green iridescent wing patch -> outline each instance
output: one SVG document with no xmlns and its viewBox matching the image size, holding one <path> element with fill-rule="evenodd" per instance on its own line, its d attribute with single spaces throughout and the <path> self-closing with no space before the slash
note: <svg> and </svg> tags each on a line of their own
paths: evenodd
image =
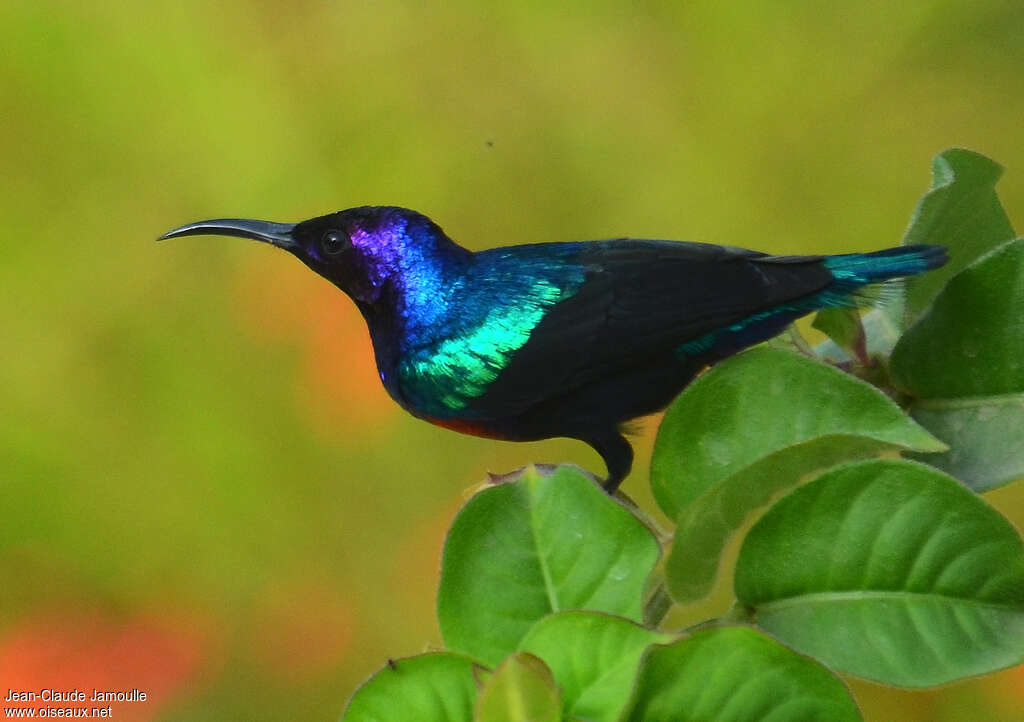
<svg viewBox="0 0 1024 722">
<path fill-rule="evenodd" d="M 508 302 L 492 308 L 478 325 L 455 336 L 444 338 L 408 353 L 399 368 L 400 387 L 405 398 L 415 409 L 427 415 L 442 418 L 458 415 L 472 400 L 484 394 L 489 384 L 494 381 L 509 362 L 512 354 L 524 345 L 549 308 L 575 291 L 576 284 L 561 286 L 547 279 L 534 279 L 525 295 L 511 294 Z"/>
</svg>

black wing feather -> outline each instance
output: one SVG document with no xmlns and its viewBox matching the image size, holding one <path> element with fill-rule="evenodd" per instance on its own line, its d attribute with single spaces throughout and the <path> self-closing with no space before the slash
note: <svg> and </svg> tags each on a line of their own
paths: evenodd
<svg viewBox="0 0 1024 722">
<path fill-rule="evenodd" d="M 509 364 L 471 406 L 481 416 L 505 417 L 625 371 L 663 360 L 681 344 L 766 309 L 819 291 L 834 279 L 821 264 L 822 256 L 773 256 L 749 250 L 697 243 L 623 239 L 580 244 L 575 261 L 585 268 L 585 281 L 574 295 L 556 304 L 535 328 L 526 344 L 514 353 Z M 522 247 L 528 252 L 538 247 Z"/>
</svg>

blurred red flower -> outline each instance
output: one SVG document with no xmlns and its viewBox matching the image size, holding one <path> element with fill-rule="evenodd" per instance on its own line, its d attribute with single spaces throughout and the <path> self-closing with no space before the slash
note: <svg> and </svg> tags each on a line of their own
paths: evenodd
<svg viewBox="0 0 1024 722">
<path fill-rule="evenodd" d="M 28 701 L 3 703 L 8 707 L 54 708 L 111 707 L 111 716 L 119 720 L 144 722 L 152 719 L 176 697 L 182 695 L 209 651 L 208 638 L 188 625 L 174 620 L 140 617 L 125 622 L 107 619 L 97 614 L 72 612 L 39 616 L 23 621 L 0 635 L 0 677 L 5 698 L 10 690 L 40 694 L 43 689 L 61 692 L 82 691 L 86 701 Z M 145 701 L 91 701 L 94 691 L 131 693 L 134 689 L 145 694 Z"/>
</svg>

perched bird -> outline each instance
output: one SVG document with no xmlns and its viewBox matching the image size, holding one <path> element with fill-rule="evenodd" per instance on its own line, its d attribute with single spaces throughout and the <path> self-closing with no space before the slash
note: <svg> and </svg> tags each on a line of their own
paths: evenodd
<svg viewBox="0 0 1024 722">
<path fill-rule="evenodd" d="M 619 428 L 625 421 L 663 409 L 703 367 L 775 335 L 796 318 L 825 307 L 854 305 L 857 291 L 868 284 L 935 269 L 947 260 L 943 246 L 915 245 L 868 253 L 825 256 L 776 256 L 744 249 L 699 243 L 634 239 L 530 244 L 472 252 L 457 244 L 423 214 L 399 207 L 357 207 L 293 224 L 241 219 L 204 220 L 169 231 L 159 239 L 208 234 L 235 236 L 266 242 L 286 250 L 351 297 L 368 324 L 381 380 L 391 396 L 410 413 L 440 426 L 479 436 L 520 442 L 566 436 L 589 444 L 603 457 L 609 473 L 604 487 L 612 493 L 631 469 L 634 452 Z"/>
</svg>

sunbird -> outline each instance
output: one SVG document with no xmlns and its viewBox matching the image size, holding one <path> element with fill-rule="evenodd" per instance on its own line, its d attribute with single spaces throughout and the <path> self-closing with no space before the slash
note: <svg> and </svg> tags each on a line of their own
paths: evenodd
<svg viewBox="0 0 1024 722">
<path fill-rule="evenodd" d="M 624 422 L 664 409 L 703 368 L 776 335 L 797 318 L 822 308 L 855 306 L 864 286 L 937 268 L 948 260 L 943 246 L 911 245 L 872 252 L 834 255 L 774 255 L 741 248 L 703 243 L 628 238 L 519 245 L 472 252 L 452 241 L 438 225 L 420 213 L 398 206 L 351 208 L 293 224 L 246 219 L 218 219 L 195 222 L 167 232 L 157 240 L 193 235 L 236 236 L 269 243 L 290 253 L 352 298 L 367 323 L 381 380 L 389 395 L 412 415 L 446 428 L 491 439 L 530 441 L 558 437 L 576 438 L 596 449 L 609 472 L 603 487 L 612 494 L 632 468 L 633 450 L 623 433 Z"/>
</svg>

